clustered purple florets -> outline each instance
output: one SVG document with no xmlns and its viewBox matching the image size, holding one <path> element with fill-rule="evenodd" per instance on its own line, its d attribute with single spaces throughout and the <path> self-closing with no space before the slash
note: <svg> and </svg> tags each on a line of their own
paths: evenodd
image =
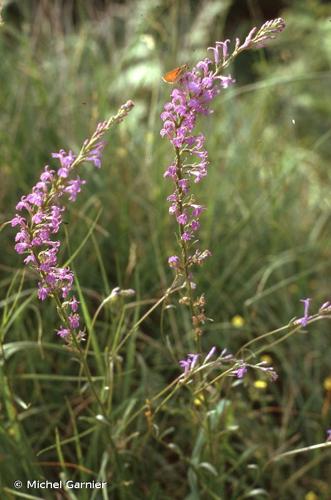
<svg viewBox="0 0 331 500">
<path fill-rule="evenodd" d="M 173 90 L 171 94 L 172 100 L 165 105 L 161 117 L 163 124 L 160 136 L 166 136 L 176 150 L 176 159 L 166 170 L 164 177 L 171 179 L 175 185 L 175 190 L 167 199 L 170 204 L 169 213 L 175 216 L 180 228 L 180 236 L 183 241 L 188 242 L 192 240 L 200 226 L 200 216 L 206 208 L 195 202 L 194 196 L 190 192 L 191 182 L 198 183 L 206 176 L 209 162 L 208 155 L 205 145 L 205 136 L 201 134 L 193 135 L 193 129 L 195 128 L 198 115 L 207 115 L 211 113 L 209 107 L 210 103 L 219 92 L 230 85 L 233 81 L 231 77 L 216 76 L 214 64 L 207 58 L 197 64 L 191 71 L 186 72 L 180 82 L 180 87 Z M 190 258 L 199 264 L 210 255 L 210 251 L 198 252 Z M 176 269 L 180 268 L 180 258 L 172 255 L 168 260 L 169 266 Z M 177 158 L 181 158 L 180 165 Z"/>
<path fill-rule="evenodd" d="M 183 74 L 178 83 L 178 87 L 171 92 L 171 101 L 165 104 L 161 117 L 163 124 L 160 136 L 168 138 L 175 150 L 175 160 L 166 170 L 164 177 L 171 179 L 175 185 L 175 191 L 166 198 L 170 204 L 169 213 L 175 216 L 180 228 L 180 238 L 186 245 L 194 239 L 200 226 L 200 215 L 206 208 L 197 203 L 190 191 L 192 181 L 198 184 L 207 174 L 209 161 L 207 151 L 205 147 L 205 136 L 201 134 L 193 135 L 198 115 L 207 115 L 211 113 L 210 106 L 211 101 L 223 90 L 235 82 L 230 75 L 224 76 L 219 73 L 239 54 L 245 50 L 264 46 L 267 41 L 273 38 L 285 28 L 285 22 L 281 17 L 264 23 L 260 29 L 253 28 L 242 44 L 237 37 L 234 52 L 229 53 L 229 40 L 222 42 L 216 42 L 215 46 L 207 48 L 213 53 L 213 62 L 208 57 L 201 61 L 191 70 Z M 185 250 L 184 263 L 176 255 L 168 258 L 168 265 L 179 273 L 184 266 L 187 270 L 193 264 L 201 264 L 204 259 L 210 255 L 210 251 L 198 252 L 193 256 L 189 256 Z"/>
<path fill-rule="evenodd" d="M 57 305 L 57 311 L 61 319 L 62 324 L 57 331 L 58 335 L 63 338 L 70 344 L 75 344 L 84 338 L 84 333 L 80 328 L 79 303 L 73 292 L 74 275 L 69 267 L 61 267 L 58 263 L 58 255 L 61 244 L 60 240 L 54 239 L 54 235 L 58 233 L 62 223 L 62 219 L 65 208 L 62 201 L 65 195 L 69 201 L 74 202 L 86 181 L 78 176 L 74 177 L 73 173 L 81 163 L 88 161 L 94 164 L 95 168 L 100 168 L 102 152 L 105 144 L 101 139 L 111 126 L 122 121 L 134 107 L 134 102 L 130 100 L 121 106 L 117 114 L 111 117 L 106 121 L 100 122 L 90 139 L 86 139 L 78 155 L 62 150 L 51 155 L 60 162 L 59 168 L 55 171 L 46 166 L 31 193 L 22 197 L 16 208 L 18 212 L 11 221 L 11 225 L 18 228 L 15 249 L 17 253 L 25 255 L 24 263 L 38 273 L 40 279 L 38 283 L 38 298 L 43 301 L 48 297 L 53 297 Z"/>
<path fill-rule="evenodd" d="M 33 188 L 31 193 L 22 197 L 16 208 L 18 212 L 10 222 L 13 227 L 18 226 L 19 230 L 15 238 L 16 243 L 15 248 L 17 253 L 25 255 L 24 263 L 36 270 L 40 277 L 38 284 L 38 298 L 43 301 L 50 295 L 61 301 L 61 307 L 65 308 L 67 313 L 67 324 L 60 327 L 57 332 L 60 337 L 67 338 L 75 331 L 77 340 L 82 339 L 84 335 L 80 328 L 80 319 L 78 311 L 78 300 L 72 293 L 74 275 L 69 267 L 60 267 L 57 259 L 61 244 L 59 240 L 53 238 L 58 233 L 63 219 L 64 206 L 61 202 L 62 196 L 67 195 L 69 200 L 74 202 L 86 181 L 78 177 L 70 178 L 76 158 L 72 152 L 66 153 L 63 149 L 57 153 L 53 153 L 52 157 L 58 159 L 60 163 L 59 168 L 55 171 L 46 166 L 39 180 Z M 101 155 L 104 143 L 100 142 L 91 150 L 85 160 L 93 162 L 96 167 L 101 167 Z"/>
<path fill-rule="evenodd" d="M 237 55 L 246 50 L 264 46 L 267 41 L 273 38 L 285 28 L 285 23 L 282 17 L 265 22 L 260 29 L 253 28 L 245 39 L 243 43 L 237 38 L 233 52 L 229 51 L 230 40 L 216 42 L 215 46 L 208 48 L 213 56 L 213 61 L 207 57 L 201 61 L 190 71 L 186 71 L 187 65 L 180 67 L 177 79 L 179 85 L 171 93 L 171 101 L 165 104 L 161 117 L 163 124 L 160 134 L 169 140 L 175 150 L 175 157 L 164 173 L 164 177 L 173 181 L 175 189 L 166 199 L 170 204 L 169 213 L 175 217 L 179 227 L 179 241 L 181 249 L 181 256 L 173 255 L 168 258 L 168 266 L 176 271 L 176 277 L 183 276 L 188 294 L 180 299 L 180 303 L 190 306 L 195 336 L 197 341 L 203 332 L 201 326 L 208 319 L 205 315 L 205 299 L 203 294 L 197 299 L 191 292 L 196 286 L 192 279 L 191 266 L 195 264 L 201 265 L 205 259 L 212 254 L 208 249 L 203 251 L 196 249 L 192 253 L 192 248 L 197 242 L 196 233 L 200 227 L 200 217 L 205 208 L 202 204 L 198 203 L 191 191 L 192 184 L 200 182 L 207 174 L 209 162 L 208 153 L 205 147 L 205 137 L 202 133 L 198 134 L 193 133 L 199 115 L 207 115 L 211 114 L 210 104 L 219 93 L 233 84 L 234 80 L 231 75 L 225 76 L 221 74 Z M 199 354 L 189 354 L 186 359 L 180 360 L 180 365 L 183 369 L 186 376 L 198 363 Z M 236 365 L 232 373 L 239 378 L 243 378 L 247 372 L 248 366 L 243 360 L 237 360 Z M 258 366 L 263 371 L 268 372 L 271 377 L 274 372 L 269 368 Z M 213 355 L 213 350 L 207 357 Z M 171 83 L 165 78 L 166 82 Z"/>
</svg>

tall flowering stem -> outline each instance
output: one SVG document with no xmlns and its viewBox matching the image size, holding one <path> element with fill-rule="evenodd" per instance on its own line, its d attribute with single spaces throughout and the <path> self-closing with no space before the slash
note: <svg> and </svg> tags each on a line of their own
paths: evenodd
<svg viewBox="0 0 331 500">
<path fill-rule="evenodd" d="M 169 213 L 175 217 L 178 224 L 178 239 L 180 250 L 180 255 L 173 255 L 168 258 L 169 266 L 174 269 L 178 277 L 184 281 L 186 286 L 186 294 L 179 301 L 189 306 L 196 340 L 199 346 L 203 326 L 206 320 L 204 295 L 197 296 L 194 291 L 196 287 L 192 274 L 192 266 L 201 264 L 211 253 L 208 249 L 200 250 L 198 246 L 197 232 L 200 226 L 200 217 L 206 208 L 198 202 L 191 190 L 192 186 L 203 180 L 207 175 L 209 163 L 207 151 L 205 145 L 205 136 L 194 132 L 199 115 L 208 115 L 212 113 L 210 106 L 215 97 L 223 90 L 232 85 L 234 81 L 231 75 L 223 76 L 222 72 L 233 60 L 242 51 L 263 46 L 267 40 L 274 38 L 286 26 L 282 18 L 266 22 L 259 30 L 253 28 L 243 43 L 237 38 L 233 51 L 229 52 L 230 39 L 223 42 L 216 42 L 215 46 L 209 48 L 213 55 L 213 60 L 206 58 L 198 62 L 191 70 L 184 73 L 180 78 L 177 86 L 171 93 L 171 101 L 165 104 L 161 117 L 163 124 L 160 136 L 168 138 L 174 150 L 174 160 L 166 169 L 164 176 L 173 182 L 174 190 L 166 199 L 170 204 Z"/>
<path fill-rule="evenodd" d="M 57 311 L 62 324 L 56 333 L 69 344 L 76 347 L 84 337 L 79 314 L 79 302 L 73 293 L 74 275 L 69 267 L 61 267 L 58 262 L 58 255 L 61 245 L 60 240 L 53 237 L 59 232 L 63 219 L 63 214 L 65 210 L 64 199 L 74 202 L 86 181 L 81 179 L 76 173 L 79 166 L 84 162 L 91 162 L 99 169 L 101 165 L 101 156 L 105 143 L 102 139 L 105 134 L 113 125 L 121 122 L 127 115 L 133 107 L 133 102 L 129 101 L 121 107 L 116 115 L 103 122 L 99 123 L 91 138 L 86 140 L 77 156 L 71 152 L 67 153 L 63 150 L 51 155 L 59 161 L 59 166 L 57 170 L 52 170 L 48 165 L 44 169 L 39 180 L 28 195 L 22 197 L 16 207 L 17 213 L 11 221 L 11 226 L 19 228 L 15 238 L 16 243 L 15 248 L 16 252 L 25 256 L 24 263 L 39 275 L 38 290 L 38 298 L 43 301 L 48 297 L 52 297 L 56 301 Z"/>
</svg>

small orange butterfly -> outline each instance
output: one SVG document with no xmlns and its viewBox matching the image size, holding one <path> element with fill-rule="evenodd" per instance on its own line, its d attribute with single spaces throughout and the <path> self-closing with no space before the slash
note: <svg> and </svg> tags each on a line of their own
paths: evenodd
<svg viewBox="0 0 331 500">
<path fill-rule="evenodd" d="M 190 67 L 186 64 L 183 65 L 175 68 L 167 72 L 162 78 L 164 82 L 171 84 L 177 83 L 179 80 L 183 75 L 189 68 Z"/>
</svg>

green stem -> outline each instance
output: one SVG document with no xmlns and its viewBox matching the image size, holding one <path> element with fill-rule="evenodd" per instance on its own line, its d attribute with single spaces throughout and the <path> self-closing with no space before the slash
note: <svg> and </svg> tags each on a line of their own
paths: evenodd
<svg viewBox="0 0 331 500">
<path fill-rule="evenodd" d="M 180 245 L 181 249 L 182 257 L 182 267 L 184 271 L 184 275 L 189 301 L 189 307 L 191 312 L 192 324 L 194 320 L 193 318 L 197 316 L 197 312 L 196 308 L 194 304 L 194 299 L 191 285 L 189 275 L 189 262 L 188 247 L 186 241 L 182 237 L 184 232 L 182 224 L 178 224 L 179 228 Z M 176 187 L 178 202 L 178 206 L 180 214 L 184 213 L 183 204 L 183 198 L 184 194 L 179 182 L 182 178 L 182 166 L 180 150 L 177 146 L 175 149 L 176 157 L 176 175 L 177 173 Z M 197 350 L 200 354 L 201 350 L 201 342 L 200 335 L 196 335 L 195 339 L 197 347 Z"/>
<path fill-rule="evenodd" d="M 79 355 L 80 360 L 82 364 L 91 390 L 99 406 L 103 416 L 108 422 L 107 411 L 96 390 L 90 370 L 86 359 L 83 351 L 78 341 L 77 341 L 75 333 L 71 333 L 71 338 L 77 351 Z M 67 328 L 72 331 L 68 317 L 66 312 L 63 308 L 58 292 L 54 290 L 53 294 L 52 294 L 57 305 L 58 314 L 60 319 L 64 321 Z"/>
<path fill-rule="evenodd" d="M 192 317 L 193 328 L 194 326 L 194 317 L 198 316 L 199 312 L 194 304 L 194 299 L 191 285 L 189 277 L 189 263 L 188 250 L 186 241 L 182 239 L 183 232 L 183 226 L 179 224 L 180 243 L 182 255 L 182 266 L 184 270 L 185 279 L 189 300 L 189 305 Z M 210 408 L 208 399 L 209 395 L 206 389 L 203 389 L 202 393 L 203 399 L 203 403 L 205 407 L 206 431 L 208 444 L 211 460 L 214 461 L 214 452 L 212 435 L 212 431 L 209 412 L 210 412 Z M 183 196 L 184 194 L 179 182 L 182 178 L 182 167 L 180 151 L 178 147 L 176 147 L 176 171 L 177 175 L 176 186 L 179 210 L 182 215 L 183 211 Z M 201 335 L 197 332 L 195 339 L 198 353 L 202 354 L 201 339 Z M 198 375 L 200 384 L 203 385 L 203 375 L 200 371 Z M 171 393 L 167 399 L 172 395 Z"/>
</svg>

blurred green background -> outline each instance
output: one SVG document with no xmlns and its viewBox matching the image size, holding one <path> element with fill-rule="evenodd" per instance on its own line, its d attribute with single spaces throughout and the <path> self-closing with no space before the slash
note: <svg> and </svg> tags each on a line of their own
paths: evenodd
<svg viewBox="0 0 331 500">
<path fill-rule="evenodd" d="M 78 151 L 83 140 L 127 99 L 135 101 L 135 107 L 124 123 L 110 133 L 100 172 L 87 165 L 80 175 L 88 180 L 83 193 L 66 214 L 68 239 L 63 257 L 76 250 L 99 213 L 96 229 L 73 262 L 91 315 L 114 286 L 135 288 L 138 306 L 128 311 L 127 325 L 146 310 L 146 302 L 159 298 L 173 278 L 166 259 L 176 251 L 175 229 L 165 199 L 172 187 L 162 176 L 173 155 L 168 143 L 160 137 L 160 113 L 172 90 L 160 78 L 165 71 L 184 63 L 194 65 L 215 41 L 244 36 L 269 18 L 283 16 L 288 28 L 265 49 L 241 54 L 229 71 L 236 80 L 234 87 L 224 91 L 214 103 L 214 114 L 200 121 L 199 128 L 205 132 L 211 162 L 208 178 L 197 187 L 197 196 L 208 209 L 202 217 L 201 246 L 211 249 L 213 256 L 196 274 L 196 282 L 207 298 L 207 315 L 213 319 L 203 339 L 205 351 L 213 345 L 235 351 L 246 341 L 284 324 L 302 313 L 301 298 L 312 297 L 312 312 L 331 297 L 330 286 L 331 260 L 330 146 L 331 132 L 331 3 L 316 0 L 268 1 L 246 0 L 148 0 L 65 2 L 40 0 L 5 2 L 0 38 L 0 224 L 12 217 L 18 197 L 30 191 L 44 164 L 55 165 L 49 154 L 62 148 Z M 320 321 L 281 344 L 265 349 L 281 378 L 265 392 L 250 383 L 233 390 L 232 419 L 240 428 L 226 443 L 221 497 L 204 488 L 200 498 L 244 498 L 254 483 L 269 493 L 256 493 L 257 498 L 330 498 L 330 450 L 311 452 L 273 466 L 264 473 L 263 465 L 273 452 L 322 442 L 331 423 L 330 326 Z M 12 344 L 14 350 L 2 364 L 3 389 L 0 446 L 0 471 L 3 486 L 17 478 L 36 473 L 34 453 L 54 442 L 55 428 L 60 428 L 62 439 L 72 431 L 66 427 L 66 400 L 74 405 L 75 382 L 47 378 L 50 374 L 77 375 L 77 366 L 67 363 L 67 357 L 50 349 L 44 355 L 20 342 L 60 344 L 54 337 L 57 320 L 52 303 L 39 303 L 33 296 L 36 279 L 28 274 L 20 291 L 21 258 L 13 252 L 13 231 L 6 227 L 1 234 L 0 303 L 5 315 L 15 299 L 20 312 L 2 321 L 2 342 Z M 126 390 L 119 389 L 115 403 L 119 416 L 132 396 L 141 401 L 179 373 L 165 344 L 171 343 L 178 359 L 192 348 L 187 315 L 178 307 L 166 314 L 163 338 L 160 334 L 160 310 L 156 310 L 141 326 L 131 352 L 125 352 Z M 195 489 L 190 481 L 182 481 L 186 463 L 145 442 L 127 452 L 134 457 L 148 449 L 148 465 L 134 462 L 128 479 L 124 479 L 110 498 L 184 498 Z M 96 471 L 100 464 L 97 439 L 82 463 Z M 106 345 L 113 328 L 107 313 L 99 325 L 100 345 Z M 181 444 L 188 449 L 188 421 L 178 431 Z M 163 416 L 165 427 L 176 420 L 176 408 Z M 57 467 L 46 466 L 42 474 L 57 478 Z M 246 467 L 252 463 L 259 463 L 259 475 Z M 178 415 L 185 413 L 185 402 L 178 402 Z M 55 461 L 52 450 L 46 460 Z"/>
</svg>

